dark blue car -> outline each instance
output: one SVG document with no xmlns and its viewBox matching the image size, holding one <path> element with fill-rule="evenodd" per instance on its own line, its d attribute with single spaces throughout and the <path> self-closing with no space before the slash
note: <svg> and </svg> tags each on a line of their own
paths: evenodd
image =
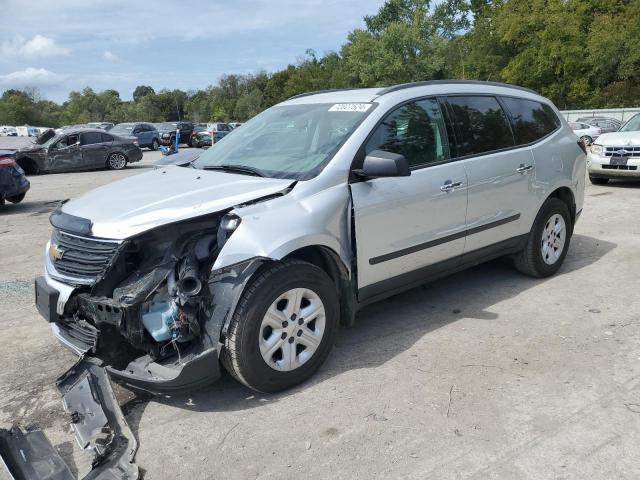
<svg viewBox="0 0 640 480">
<path fill-rule="evenodd" d="M 22 201 L 30 187 L 30 183 L 26 178 L 25 173 L 20 166 L 16 163 L 15 156 L 15 151 L 7 150 L 0 150 L 0 205 L 4 204 L 6 200 L 12 203 L 18 203 Z"/>
<path fill-rule="evenodd" d="M 135 137 L 138 142 L 138 146 L 142 148 L 146 147 L 152 150 L 158 150 L 160 143 L 160 138 L 159 133 L 155 127 L 151 123 L 137 122 L 132 123 L 122 123 L 115 125 L 111 130 L 110 128 L 109 133 L 123 137 Z"/>
</svg>

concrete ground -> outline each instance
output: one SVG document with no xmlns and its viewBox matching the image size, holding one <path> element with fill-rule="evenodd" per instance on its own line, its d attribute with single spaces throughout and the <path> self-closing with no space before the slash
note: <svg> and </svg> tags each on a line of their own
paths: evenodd
<svg viewBox="0 0 640 480">
<path fill-rule="evenodd" d="M 564 266 L 556 277 L 540 281 L 521 276 L 505 261 L 492 262 L 408 292 L 362 310 L 354 328 L 342 330 L 328 362 L 310 382 L 279 395 L 258 395 L 228 378 L 207 389 L 186 397 L 151 399 L 119 391 L 128 420 L 141 445 L 136 459 L 147 480 L 170 478 L 217 479 L 273 478 L 540 479 L 640 479 L 640 235 L 640 183 L 615 183 L 600 187 L 588 186 L 583 214 L 577 226 Z M 98 171 L 30 177 L 33 187 L 22 204 L 1 206 L 0 211 L 0 426 L 38 424 L 78 474 L 88 469 L 85 453 L 78 451 L 53 382 L 75 359 L 55 342 L 33 305 L 32 281 L 42 270 L 43 249 L 50 232 L 48 216 L 58 201 L 126 176 L 143 174 L 156 154 L 145 153 L 144 162 L 121 172 Z"/>
</svg>

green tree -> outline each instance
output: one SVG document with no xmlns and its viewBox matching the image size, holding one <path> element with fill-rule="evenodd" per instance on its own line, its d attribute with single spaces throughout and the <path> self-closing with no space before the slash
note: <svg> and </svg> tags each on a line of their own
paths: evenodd
<svg viewBox="0 0 640 480">
<path fill-rule="evenodd" d="M 153 88 L 149 86 L 144 85 L 140 85 L 135 88 L 135 89 L 132 95 L 134 102 L 138 102 L 139 101 L 144 97 L 150 95 L 155 95 L 155 92 Z"/>
</svg>

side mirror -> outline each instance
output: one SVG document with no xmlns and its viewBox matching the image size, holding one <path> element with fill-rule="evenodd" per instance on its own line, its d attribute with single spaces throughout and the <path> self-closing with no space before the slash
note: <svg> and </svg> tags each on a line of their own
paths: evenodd
<svg viewBox="0 0 640 480">
<path fill-rule="evenodd" d="M 382 177 L 395 177 L 410 176 L 411 172 L 407 160 L 403 155 L 379 150 L 374 150 L 367 155 L 364 160 L 362 169 L 353 171 L 358 176 L 366 179 Z"/>
</svg>

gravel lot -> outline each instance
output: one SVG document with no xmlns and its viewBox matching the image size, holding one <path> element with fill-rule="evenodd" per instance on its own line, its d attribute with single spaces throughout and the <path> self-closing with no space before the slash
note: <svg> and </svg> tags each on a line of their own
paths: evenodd
<svg viewBox="0 0 640 480">
<path fill-rule="evenodd" d="M 602 187 L 588 186 L 584 209 L 563 268 L 557 276 L 543 281 L 522 277 L 504 261 L 491 262 L 371 306 L 360 313 L 355 328 L 342 330 L 329 360 L 311 381 L 282 395 L 258 395 L 226 377 L 212 387 L 187 397 L 153 398 L 119 391 L 127 418 L 141 445 L 136 459 L 147 480 L 170 478 L 219 479 L 269 478 L 546 479 L 640 479 L 640 222 L 640 183 L 615 183 Z M 94 187 L 146 171 L 159 153 L 145 152 L 144 161 L 122 172 L 100 171 L 30 177 L 32 187 L 23 204 L 0 206 L 0 330 L 2 365 L 0 372 L 0 427 L 34 424 L 41 426 L 76 472 L 83 474 L 89 468 L 71 433 L 54 382 L 76 360 L 57 344 L 33 305 L 32 281 L 41 272 L 43 249 L 50 232 L 48 216 L 59 200 L 76 196 Z"/>
</svg>

